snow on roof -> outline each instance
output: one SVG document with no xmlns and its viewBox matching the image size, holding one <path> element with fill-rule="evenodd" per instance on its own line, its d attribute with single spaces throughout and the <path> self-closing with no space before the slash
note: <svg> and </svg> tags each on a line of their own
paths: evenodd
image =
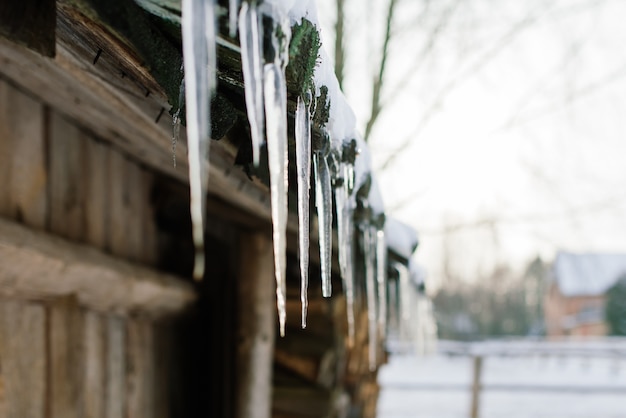
<svg viewBox="0 0 626 418">
<path fill-rule="evenodd" d="M 411 227 L 393 218 L 387 218 L 385 224 L 385 234 L 388 246 L 390 250 L 409 261 L 419 242 L 417 232 Z"/>
<path fill-rule="evenodd" d="M 358 189 L 366 180 L 367 176 L 372 174 L 371 159 L 368 146 L 356 129 L 356 117 L 339 85 L 332 62 L 322 44 L 319 52 L 320 58 L 314 72 L 315 85 L 316 89 L 315 95 L 319 97 L 321 87 L 325 86 L 328 90 L 328 99 L 330 103 L 328 122 L 326 126 L 332 142 L 331 146 L 339 151 L 345 141 L 356 139 L 359 152 L 355 162 L 355 188 Z M 321 27 L 318 20 L 316 0 L 268 0 L 273 6 L 287 11 L 292 22 L 299 22 L 303 17 L 311 21 L 321 32 Z M 375 214 L 384 213 L 384 207 L 382 195 L 372 175 L 372 186 L 369 196 L 369 204 Z"/>
<path fill-rule="evenodd" d="M 594 296 L 604 294 L 622 275 L 626 274 L 626 254 L 598 254 L 590 253 L 578 254 L 566 252 L 559 252 L 553 265 L 553 277 L 563 295 L 568 296 Z"/>
<path fill-rule="evenodd" d="M 408 264 L 410 277 L 415 286 L 419 286 L 425 283 L 426 275 L 426 270 L 420 265 L 411 257 Z"/>
</svg>

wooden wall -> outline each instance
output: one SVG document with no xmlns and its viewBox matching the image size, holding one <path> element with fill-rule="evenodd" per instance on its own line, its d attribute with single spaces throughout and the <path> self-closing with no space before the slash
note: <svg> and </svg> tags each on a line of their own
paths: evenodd
<svg viewBox="0 0 626 418">
<path fill-rule="evenodd" d="M 107 315 L 80 308 L 72 298 L 63 298 L 45 302 L 0 299 L 0 418 L 32 417 L 60 418 L 83 417 L 95 418 L 124 417 L 168 417 L 168 396 L 164 396 L 167 369 L 163 367 L 163 352 L 155 342 L 166 327 L 146 319 Z"/>
<path fill-rule="evenodd" d="M 171 325 L 167 320 L 157 320 L 139 314 L 103 312 L 81 306 L 73 296 L 55 298 L 31 296 L 12 298 L 6 290 L 0 298 L 0 418 L 73 417 L 103 418 L 134 417 L 170 417 Z M 124 260 L 153 267 L 159 264 L 159 235 L 153 202 L 154 174 L 108 144 L 101 141 L 72 121 L 6 81 L 0 78 L 0 216 L 31 228 L 90 246 Z M 1 259 L 2 264 L 12 260 Z"/>
<path fill-rule="evenodd" d="M 156 223 L 151 200 L 153 174 L 114 148 L 103 142 L 68 119 L 0 78 L 0 215 L 37 229 L 44 230 L 72 241 L 85 243 L 124 259 L 148 265 L 156 265 L 158 248 Z"/>
<path fill-rule="evenodd" d="M 0 298 L 0 418 L 47 417 L 168 417 L 235 416 L 237 392 L 241 390 L 237 368 L 237 349 L 242 339 L 236 335 L 243 320 L 237 294 L 245 284 L 240 267 L 243 258 L 241 238 L 252 232 L 271 238 L 270 226 L 217 200 L 209 202 L 208 275 L 198 290 L 200 301 L 188 315 L 176 322 L 156 322 L 140 315 L 97 311 L 80 305 L 71 296 L 52 300 Z M 193 251 L 189 237 L 188 193 L 184 184 L 160 176 L 33 96 L 0 77 L 0 216 L 34 229 L 100 250 L 117 258 L 186 276 L 190 273 Z M 296 257 L 289 257 L 288 326 L 286 338 L 277 337 L 273 357 L 272 417 L 316 417 L 375 416 L 378 387 L 375 373 L 368 369 L 367 311 L 362 297 L 357 305 L 357 334 L 353 345 L 348 344 L 345 305 L 337 279 L 333 299 L 322 299 L 318 281 L 319 271 L 312 265 L 308 329 L 300 330 L 299 276 Z M 275 305 L 264 303 L 276 324 Z M 271 252 L 267 269 L 271 277 Z M 224 214 L 230 223 L 217 220 Z"/>
</svg>

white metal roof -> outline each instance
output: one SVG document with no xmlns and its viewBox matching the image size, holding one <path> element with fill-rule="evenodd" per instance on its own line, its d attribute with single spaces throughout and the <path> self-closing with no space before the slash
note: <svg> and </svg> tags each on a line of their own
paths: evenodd
<svg viewBox="0 0 626 418">
<path fill-rule="evenodd" d="M 562 294 L 566 296 L 593 296 L 600 295 L 606 292 L 622 275 L 626 274 L 626 254 L 610 254 L 588 253 L 579 254 L 566 252 L 559 252 L 554 263 L 553 268 L 554 279 Z"/>
</svg>

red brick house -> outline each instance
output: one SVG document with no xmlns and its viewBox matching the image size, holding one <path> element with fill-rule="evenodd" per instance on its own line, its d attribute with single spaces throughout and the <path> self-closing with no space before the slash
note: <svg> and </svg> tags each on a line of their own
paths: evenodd
<svg viewBox="0 0 626 418">
<path fill-rule="evenodd" d="M 553 338 L 569 336 L 583 337 L 590 336 L 602 336 L 607 334 L 607 327 L 605 319 L 605 297 L 606 293 L 626 271 L 626 254 L 604 254 L 559 252 L 553 264 L 551 282 L 548 288 L 544 305 L 544 310 L 547 336 Z"/>
</svg>

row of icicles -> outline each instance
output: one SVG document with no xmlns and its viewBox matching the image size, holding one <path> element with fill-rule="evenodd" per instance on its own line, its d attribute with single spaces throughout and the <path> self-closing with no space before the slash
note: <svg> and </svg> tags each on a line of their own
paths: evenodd
<svg viewBox="0 0 626 418">
<path fill-rule="evenodd" d="M 288 50 L 291 31 L 288 17 L 270 5 L 229 0 L 230 37 L 234 37 L 239 29 L 245 100 L 251 135 L 254 165 L 258 167 L 262 143 L 266 140 L 270 183 L 277 304 L 281 337 L 285 334 L 286 311 L 286 239 L 288 208 L 288 152 L 286 67 L 289 59 Z M 356 205 L 354 161 L 355 141 L 333 141 L 322 127 L 323 147 L 312 151 L 311 129 L 312 105 L 316 102 L 311 91 L 302 97 L 298 97 L 295 119 L 296 165 L 298 190 L 299 254 L 301 281 L 302 327 L 306 328 L 309 257 L 309 200 L 311 165 L 313 160 L 316 204 L 318 222 L 322 291 L 324 297 L 331 297 L 332 213 L 332 191 L 335 195 L 340 269 L 347 302 L 347 317 L 350 345 L 354 340 L 355 327 L 354 300 L 353 238 L 355 229 L 353 214 Z M 191 205 L 192 231 L 196 252 L 193 275 L 197 281 L 204 275 L 205 260 L 203 239 L 204 223 L 203 217 L 207 189 L 210 134 L 210 102 L 216 87 L 216 21 L 214 0 L 182 0 L 182 23 L 185 94 Z M 386 325 L 386 243 L 382 228 L 360 223 L 363 252 L 366 256 L 365 269 L 370 341 L 370 367 L 376 367 L 376 335 L 384 336 Z M 262 15 L 271 16 L 272 25 L 270 36 L 274 53 L 271 61 L 266 61 L 263 46 Z"/>
</svg>

